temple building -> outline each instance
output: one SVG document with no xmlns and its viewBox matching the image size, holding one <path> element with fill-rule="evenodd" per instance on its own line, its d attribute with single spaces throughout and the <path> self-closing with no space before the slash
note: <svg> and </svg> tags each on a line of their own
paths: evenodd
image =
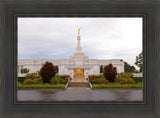
<svg viewBox="0 0 160 118">
<path fill-rule="evenodd" d="M 103 66 L 103 67 L 111 63 L 112 63 L 114 67 L 117 67 L 117 73 L 124 72 L 124 62 L 120 59 L 103 60 L 97 59 L 89 59 L 89 57 L 84 55 L 84 54 L 82 51 L 81 45 L 80 43 L 81 39 L 80 34 L 80 29 L 78 29 L 77 44 L 76 53 L 75 51 L 74 55 L 69 57 L 69 59 L 55 60 L 50 60 L 42 59 L 36 60 L 32 59 L 18 60 L 18 76 L 21 76 L 20 71 L 22 68 L 26 68 L 29 69 L 29 73 L 34 73 L 38 72 L 44 63 L 48 61 L 53 63 L 56 66 L 58 66 L 58 75 L 70 75 L 70 77 L 75 78 L 87 78 L 89 74 L 90 75 L 99 75 L 100 73 L 100 67 Z"/>
</svg>

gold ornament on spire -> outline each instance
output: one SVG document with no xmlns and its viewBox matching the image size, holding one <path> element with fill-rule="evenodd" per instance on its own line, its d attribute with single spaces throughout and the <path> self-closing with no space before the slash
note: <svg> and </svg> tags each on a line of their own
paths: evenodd
<svg viewBox="0 0 160 118">
<path fill-rule="evenodd" d="M 80 28 L 78 28 L 78 35 L 80 35 Z"/>
</svg>

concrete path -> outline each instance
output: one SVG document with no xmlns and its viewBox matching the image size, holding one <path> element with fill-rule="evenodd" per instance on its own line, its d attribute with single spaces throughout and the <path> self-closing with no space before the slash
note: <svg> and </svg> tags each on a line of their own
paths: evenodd
<svg viewBox="0 0 160 118">
<path fill-rule="evenodd" d="M 18 101 L 142 101 L 143 96 L 142 91 L 142 89 L 114 89 L 109 88 L 105 89 L 91 89 L 87 87 L 73 87 L 75 88 L 70 87 L 69 88 L 65 90 L 63 89 L 18 89 Z"/>
</svg>

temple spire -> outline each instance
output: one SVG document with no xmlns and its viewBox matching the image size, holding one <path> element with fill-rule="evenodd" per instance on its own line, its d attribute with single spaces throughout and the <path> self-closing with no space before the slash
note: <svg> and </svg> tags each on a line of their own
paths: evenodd
<svg viewBox="0 0 160 118">
<path fill-rule="evenodd" d="M 78 32 L 77 41 L 77 50 L 76 48 L 77 52 L 77 53 L 81 53 L 80 38 L 80 28 L 78 28 Z"/>
</svg>

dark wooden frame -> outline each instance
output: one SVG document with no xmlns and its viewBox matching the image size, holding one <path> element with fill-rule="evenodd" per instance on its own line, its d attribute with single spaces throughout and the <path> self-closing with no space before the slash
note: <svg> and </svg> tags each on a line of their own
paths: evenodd
<svg viewBox="0 0 160 118">
<path fill-rule="evenodd" d="M 2 118 L 7 117 L 66 117 L 114 117 L 135 117 L 139 118 L 146 117 L 159 117 L 159 91 L 159 50 L 159 2 L 157 1 L 98 1 L 93 2 L 89 1 L 62 1 L 58 2 L 50 1 L 34 1 L 30 2 L 22 1 L 24 2 L 12 1 L 3 1 L 1 5 L 2 7 L 1 22 L 2 26 L 1 47 L 1 87 L 1 114 Z M 126 16 L 131 17 L 136 16 L 143 17 L 144 28 L 143 33 L 144 70 L 144 101 L 140 103 L 132 102 L 120 102 L 116 103 L 110 102 L 111 103 L 101 102 L 96 103 L 86 102 L 73 102 L 69 105 L 67 102 L 55 103 L 35 103 L 18 104 L 15 100 L 16 82 L 17 72 L 17 44 L 15 27 L 16 25 L 15 18 L 20 15 L 21 16 L 45 16 L 45 17 L 53 15 L 54 16 L 61 17 L 65 16 L 72 17 L 84 16 L 91 17 L 96 17 L 109 16 L 122 17 Z"/>
</svg>

